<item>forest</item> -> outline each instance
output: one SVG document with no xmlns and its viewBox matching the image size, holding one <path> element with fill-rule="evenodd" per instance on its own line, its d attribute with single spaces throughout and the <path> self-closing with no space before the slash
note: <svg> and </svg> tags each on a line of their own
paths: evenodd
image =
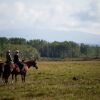
<svg viewBox="0 0 100 100">
<path fill-rule="evenodd" d="M 100 58 L 100 46 L 98 45 L 92 45 L 81 43 L 80 44 L 78 43 L 72 42 L 74 41 L 70 41 L 58 42 L 59 41 L 50 42 L 43 40 L 38 39 L 32 40 L 27 40 L 23 38 L 12 38 L 0 37 L 0 58 L 3 59 L 5 58 L 5 55 L 6 51 L 10 49 L 12 51 L 12 55 L 13 55 L 15 50 L 17 49 L 20 50 L 20 54 L 22 59 L 29 59 L 34 58 L 38 59 L 43 58 L 58 59 L 75 58 Z"/>
</svg>

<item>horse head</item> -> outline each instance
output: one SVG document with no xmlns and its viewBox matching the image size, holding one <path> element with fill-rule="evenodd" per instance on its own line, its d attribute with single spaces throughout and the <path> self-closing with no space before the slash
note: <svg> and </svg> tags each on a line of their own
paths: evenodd
<svg viewBox="0 0 100 100">
<path fill-rule="evenodd" d="M 28 67 L 31 67 L 32 66 L 36 68 L 37 70 L 38 68 L 36 61 L 37 60 L 31 60 L 23 63 L 27 64 Z"/>
<path fill-rule="evenodd" d="M 35 67 L 37 70 L 38 68 L 36 60 L 32 60 L 31 62 L 33 67 Z"/>
</svg>

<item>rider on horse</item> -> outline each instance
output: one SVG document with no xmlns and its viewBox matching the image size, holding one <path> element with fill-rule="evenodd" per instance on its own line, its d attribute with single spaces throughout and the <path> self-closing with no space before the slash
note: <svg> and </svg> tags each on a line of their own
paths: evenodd
<svg viewBox="0 0 100 100">
<path fill-rule="evenodd" d="M 6 65 L 7 66 L 8 66 L 13 63 L 12 56 L 11 55 L 11 51 L 9 49 L 6 53 L 6 60 L 3 65 L 2 67 L 2 71 L 4 71 Z"/>
<path fill-rule="evenodd" d="M 24 65 L 23 64 L 20 60 L 19 57 L 19 50 L 16 50 L 14 57 L 14 63 L 18 65 L 16 66 L 18 66 L 20 70 L 22 69 Z"/>
</svg>

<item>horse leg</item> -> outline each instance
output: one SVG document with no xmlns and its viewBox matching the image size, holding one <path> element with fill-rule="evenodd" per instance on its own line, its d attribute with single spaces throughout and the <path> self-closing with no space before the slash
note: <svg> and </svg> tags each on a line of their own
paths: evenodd
<svg viewBox="0 0 100 100">
<path fill-rule="evenodd" d="M 5 75 L 3 71 L 2 76 L 2 83 L 5 83 Z"/>
<path fill-rule="evenodd" d="M 14 74 L 12 74 L 12 84 L 14 79 Z"/>
<path fill-rule="evenodd" d="M 1 73 L 3 72 L 0 72 L 0 79 L 1 77 Z"/>
<path fill-rule="evenodd" d="M 0 84 L 2 82 L 1 77 L 2 73 L 1 75 L 2 72 L 0 72 Z"/>
<path fill-rule="evenodd" d="M 4 82 L 3 81 L 3 77 L 2 79 L 3 73 L 1 71 L 0 76 L 0 83 Z"/>
<path fill-rule="evenodd" d="M 25 83 L 26 72 L 23 77 L 24 77 L 24 81 Z"/>
<path fill-rule="evenodd" d="M 22 73 L 21 77 L 23 83 L 24 81 L 24 75 Z"/>
<path fill-rule="evenodd" d="M 7 85 L 8 81 L 10 75 L 10 71 L 9 74 L 8 72 L 5 78 L 5 82 Z"/>
<path fill-rule="evenodd" d="M 7 84 L 8 82 L 8 78 L 7 74 L 4 74 L 4 72 L 2 77 L 3 83 Z"/>
<path fill-rule="evenodd" d="M 17 74 L 15 74 L 15 82 L 17 82 Z"/>
<path fill-rule="evenodd" d="M 8 82 L 8 78 L 6 78 L 5 81 L 6 85 Z"/>
</svg>

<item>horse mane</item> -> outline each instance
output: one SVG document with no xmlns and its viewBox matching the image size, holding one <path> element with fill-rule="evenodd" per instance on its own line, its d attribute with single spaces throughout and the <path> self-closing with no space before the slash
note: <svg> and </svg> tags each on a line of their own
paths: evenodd
<svg viewBox="0 0 100 100">
<path fill-rule="evenodd" d="M 26 60 L 28 61 L 23 61 L 23 63 L 30 63 L 34 61 L 35 60 Z"/>
<path fill-rule="evenodd" d="M 27 65 L 28 65 L 29 68 L 31 66 L 33 62 L 36 62 L 33 60 L 29 60 L 22 62 Z"/>
</svg>

